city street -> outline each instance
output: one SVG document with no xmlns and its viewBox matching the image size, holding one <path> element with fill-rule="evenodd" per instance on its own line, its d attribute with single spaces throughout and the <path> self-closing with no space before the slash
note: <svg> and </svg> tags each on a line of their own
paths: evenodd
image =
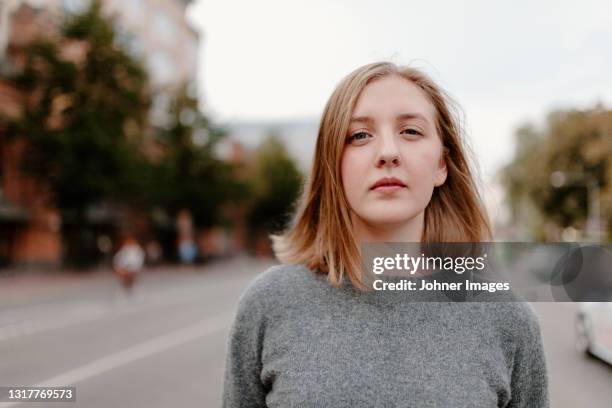
<svg viewBox="0 0 612 408">
<path fill-rule="evenodd" d="M 53 403 L 54 407 L 104 407 L 119 406 L 142 407 L 192 406 L 213 407 L 220 406 L 226 344 L 228 332 L 239 294 L 254 276 L 268 268 L 273 263 L 244 258 L 198 266 L 146 271 L 138 283 L 132 298 L 125 298 L 111 274 L 103 271 L 82 277 L 59 276 L 53 278 L 27 277 L 0 281 L 0 386 L 55 386 L 71 384 L 76 385 L 76 403 Z M 551 384 L 551 407 L 608 407 L 612 398 L 612 367 L 574 352 L 573 321 L 575 310 L 574 304 L 551 304 L 541 303 L 534 306 L 541 320 Z M 40 407 L 41 403 L 29 403 L 18 406 Z M 14 406 L 9 403 L 0 403 L 0 406 Z"/>
<path fill-rule="evenodd" d="M 595 359 L 576 352 L 574 340 L 574 321 L 577 303 L 532 303 L 539 317 L 543 334 L 544 346 L 549 374 L 552 408 L 599 407 L 612 407 L 612 366 Z"/>
<path fill-rule="evenodd" d="M 198 268 L 183 268 L 145 273 L 137 286 L 132 299 L 125 299 L 109 272 L 78 280 L 60 279 L 62 284 L 30 283 L 0 288 L 0 386 L 19 386 L 76 384 L 76 403 L 53 403 L 54 407 L 116 407 L 220 406 L 226 339 L 238 296 L 250 279 L 268 267 L 271 263 L 242 259 Z M 41 407 L 40 402 L 20 405 Z M 23 298 L 16 293 L 17 289 L 23 290 Z M 11 406 L 1 402 L 0 406 Z"/>
</svg>

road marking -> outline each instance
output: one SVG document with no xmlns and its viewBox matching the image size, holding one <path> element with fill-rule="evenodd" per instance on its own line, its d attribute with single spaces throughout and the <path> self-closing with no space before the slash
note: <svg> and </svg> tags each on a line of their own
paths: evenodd
<svg viewBox="0 0 612 408">
<path fill-rule="evenodd" d="M 147 311 L 201 299 L 202 291 L 184 290 L 179 291 L 167 290 L 166 292 L 134 299 L 140 303 L 123 305 L 120 309 L 116 303 L 109 303 L 102 301 L 95 305 L 87 305 L 83 307 L 79 304 L 65 304 L 65 310 L 57 312 L 68 314 L 55 317 L 47 316 L 29 321 L 20 321 L 0 327 L 0 342 L 6 340 L 56 329 L 64 328 L 105 318 L 122 316 L 143 311 Z"/>
<path fill-rule="evenodd" d="M 221 316 L 204 320 L 183 328 L 140 343 L 118 352 L 106 356 L 36 384 L 32 387 L 57 387 L 74 385 L 79 382 L 135 361 L 161 352 L 201 337 L 205 337 L 228 327 L 231 323 L 232 315 L 226 314 Z M 4 403 L 0 402 L 0 407 L 11 407 L 21 402 L 12 402 Z"/>
<path fill-rule="evenodd" d="M 54 319 L 41 319 L 29 321 L 13 323 L 6 326 L 0 327 L 0 341 L 10 339 L 54 329 L 63 328 L 82 323 L 89 322 L 108 315 L 108 312 L 101 310 L 88 310 L 80 312 L 78 311 L 70 315 L 58 317 Z"/>
</svg>

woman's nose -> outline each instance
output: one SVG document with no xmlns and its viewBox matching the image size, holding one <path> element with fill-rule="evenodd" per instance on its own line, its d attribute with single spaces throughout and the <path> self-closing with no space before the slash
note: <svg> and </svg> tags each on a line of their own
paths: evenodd
<svg viewBox="0 0 612 408">
<path fill-rule="evenodd" d="M 382 137 L 380 149 L 378 153 L 378 156 L 376 161 L 377 167 L 397 167 L 400 163 L 400 153 L 397 145 L 393 135 L 386 135 Z"/>
</svg>

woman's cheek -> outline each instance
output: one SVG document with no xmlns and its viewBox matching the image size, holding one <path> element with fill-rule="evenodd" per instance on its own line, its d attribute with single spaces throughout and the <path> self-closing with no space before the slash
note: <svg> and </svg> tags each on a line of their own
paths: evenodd
<svg viewBox="0 0 612 408">
<path fill-rule="evenodd" d="M 438 156 L 437 152 L 431 150 L 435 149 L 421 149 L 418 151 L 413 151 L 411 156 L 406 161 L 409 168 L 409 172 L 413 175 L 413 179 L 421 183 L 425 181 L 430 181 L 433 187 L 435 174 L 438 166 Z"/>
</svg>

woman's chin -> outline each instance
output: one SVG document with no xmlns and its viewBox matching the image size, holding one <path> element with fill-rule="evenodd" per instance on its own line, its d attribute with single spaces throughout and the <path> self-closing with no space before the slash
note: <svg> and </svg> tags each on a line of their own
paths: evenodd
<svg viewBox="0 0 612 408">
<path fill-rule="evenodd" d="M 409 217 L 407 218 L 405 213 L 401 214 L 394 214 L 390 213 L 392 214 L 387 214 L 370 217 L 365 218 L 368 224 L 375 227 L 378 226 L 388 228 L 400 227 L 410 222 L 413 219 Z"/>
</svg>

